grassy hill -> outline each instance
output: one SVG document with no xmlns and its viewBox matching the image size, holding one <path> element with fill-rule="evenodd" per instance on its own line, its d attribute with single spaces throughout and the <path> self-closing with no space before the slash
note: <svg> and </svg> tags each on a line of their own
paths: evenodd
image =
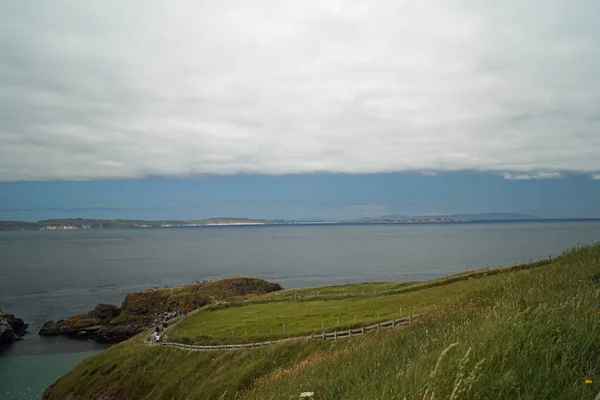
<svg viewBox="0 0 600 400">
<path fill-rule="evenodd" d="M 404 304 L 412 304 L 411 312 L 427 308 L 427 314 L 405 328 L 371 332 L 362 336 L 334 341 L 317 340 L 283 343 L 267 347 L 226 352 L 190 352 L 164 347 L 148 347 L 141 344 L 142 334 L 83 362 L 55 383 L 45 394 L 46 399 L 91 398 L 120 399 L 296 399 L 303 392 L 314 392 L 314 399 L 480 399 L 491 398 L 524 399 L 556 398 L 575 399 L 594 398 L 600 390 L 600 245 L 571 251 L 556 260 L 505 270 L 482 270 L 441 279 L 396 287 L 392 284 L 370 284 L 368 291 L 378 287 L 383 292 L 364 296 L 360 286 L 303 289 L 304 299 L 287 299 L 285 292 L 258 297 L 239 305 L 198 312 L 182 322 L 176 335 L 198 341 L 197 332 L 217 323 L 223 332 L 245 323 L 263 327 L 278 317 L 313 321 L 318 325 L 325 314 L 353 313 L 357 309 L 387 310 L 391 313 Z M 234 336 L 241 340 L 244 336 L 236 332 Z"/>
</svg>

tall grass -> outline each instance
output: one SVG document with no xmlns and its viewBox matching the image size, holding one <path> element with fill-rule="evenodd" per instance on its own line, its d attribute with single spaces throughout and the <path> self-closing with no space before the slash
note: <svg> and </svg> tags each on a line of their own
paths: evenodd
<svg viewBox="0 0 600 400">
<path fill-rule="evenodd" d="M 83 362 L 62 378 L 47 393 L 47 399 L 106 397 L 112 399 L 296 399 L 304 392 L 314 392 L 314 399 L 592 399 L 600 390 L 600 245 L 569 252 L 549 265 L 460 282 L 468 286 L 459 296 L 445 290 L 453 285 L 432 287 L 426 290 L 438 291 L 438 296 L 450 296 L 451 301 L 442 302 L 407 328 L 369 333 L 355 338 L 333 341 L 316 340 L 281 344 L 261 348 L 227 352 L 188 352 L 167 348 L 143 346 L 137 337 Z M 421 290 L 404 295 L 417 296 Z"/>
<path fill-rule="evenodd" d="M 567 253 L 564 258 L 549 267 L 502 275 L 494 285 L 487 285 L 466 295 L 458 302 L 435 310 L 413 326 L 401 331 L 363 340 L 372 341 L 359 351 L 347 353 L 323 362 L 317 362 L 283 379 L 274 379 L 269 376 L 262 377 L 246 395 L 248 399 L 293 398 L 299 387 L 315 392 L 315 399 L 446 399 L 450 398 L 471 399 L 501 398 L 506 399 L 593 399 L 600 390 L 600 328 L 598 310 L 600 287 L 600 247 L 596 246 Z"/>
</svg>

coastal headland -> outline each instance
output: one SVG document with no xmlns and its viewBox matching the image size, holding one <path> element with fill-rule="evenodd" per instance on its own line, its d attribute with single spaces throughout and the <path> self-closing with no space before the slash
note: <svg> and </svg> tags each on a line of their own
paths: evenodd
<svg viewBox="0 0 600 400">
<path fill-rule="evenodd" d="M 46 322 L 39 331 L 39 335 L 65 335 L 90 338 L 105 343 L 116 343 L 127 339 L 151 327 L 181 315 L 204 307 L 208 305 L 235 300 L 246 299 L 253 296 L 263 295 L 283 288 L 279 284 L 265 281 L 261 279 L 248 277 L 233 277 L 218 280 L 187 285 L 164 288 L 156 288 L 128 294 L 120 307 L 107 304 L 99 304 L 92 310 L 85 314 L 76 315 L 63 320 Z"/>
<path fill-rule="evenodd" d="M 248 297 L 229 296 L 229 300 L 209 304 L 181 319 L 167 330 L 168 341 L 198 345 L 248 343 L 309 333 L 345 329 L 414 314 L 423 314 L 409 325 L 385 330 L 374 329 L 359 336 L 335 340 L 315 339 L 285 342 L 258 348 L 194 352 L 163 346 L 147 346 L 143 341 L 152 330 L 146 330 L 81 363 L 46 390 L 43 399 L 147 399 L 151 398 L 256 399 L 300 398 L 301 393 L 311 393 L 317 399 L 427 398 L 517 398 L 526 392 L 528 398 L 594 398 L 599 391 L 600 369 L 597 360 L 600 343 L 599 307 L 600 279 L 600 245 L 570 250 L 556 258 L 503 268 L 475 270 L 428 281 L 401 283 L 362 283 L 299 289 L 285 289 Z"/>
</svg>

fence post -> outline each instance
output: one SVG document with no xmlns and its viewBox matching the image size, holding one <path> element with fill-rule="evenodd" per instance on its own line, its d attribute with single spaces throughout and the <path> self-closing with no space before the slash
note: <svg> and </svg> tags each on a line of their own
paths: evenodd
<svg viewBox="0 0 600 400">
<path fill-rule="evenodd" d="M 361 327 L 361 334 L 364 334 L 364 327 Z"/>
<path fill-rule="evenodd" d="M 337 340 L 337 331 L 334 331 L 334 340 Z"/>
<path fill-rule="evenodd" d="M 322 338 L 325 339 L 326 335 L 325 337 L 325 331 L 323 331 L 322 336 L 323 334 Z"/>
<path fill-rule="evenodd" d="M 395 327 L 395 320 L 392 320 L 392 327 Z"/>
</svg>

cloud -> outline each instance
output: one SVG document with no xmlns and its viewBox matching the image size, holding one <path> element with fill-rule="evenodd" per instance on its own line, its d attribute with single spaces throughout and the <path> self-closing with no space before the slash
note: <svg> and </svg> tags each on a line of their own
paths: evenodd
<svg viewBox="0 0 600 400">
<path fill-rule="evenodd" d="M 503 175 L 505 179 L 512 180 L 519 180 L 540 179 L 556 179 L 562 176 L 560 173 L 554 172 L 534 172 L 532 173 L 504 173 Z"/>
<path fill-rule="evenodd" d="M 591 178 L 595 180 L 600 180 L 600 173 L 595 173 L 597 174 L 591 174 Z"/>
<path fill-rule="evenodd" d="M 126 2 L 108 1 L 84 2 L 58 0 L 29 6 L 27 2 L 3 2 L 0 6 L 0 87 L 0 181 L 116 179 L 150 176 L 256 173 L 276 174 L 318 172 L 367 173 L 401 171 L 488 171 L 509 177 L 543 177 L 544 171 L 594 173 L 600 170 L 600 79 L 599 28 L 596 23 L 600 5 L 592 0 L 547 2 L 541 0 L 474 3 L 466 0 L 430 1 L 310 1 L 294 4 L 272 0 L 253 2 L 134 1 Z"/>
</svg>

